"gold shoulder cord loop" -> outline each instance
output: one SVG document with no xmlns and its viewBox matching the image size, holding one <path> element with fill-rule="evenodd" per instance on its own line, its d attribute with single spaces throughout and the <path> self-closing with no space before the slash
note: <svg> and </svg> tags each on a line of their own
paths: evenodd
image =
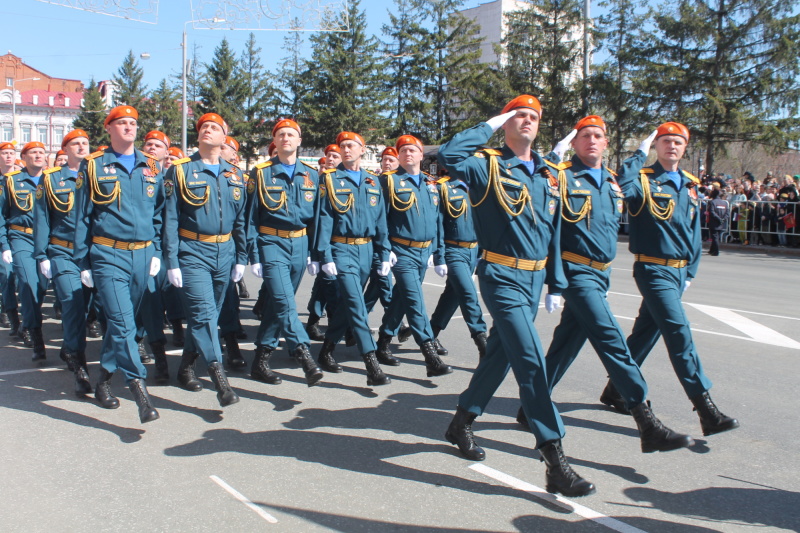
<svg viewBox="0 0 800 533">
<path fill-rule="evenodd" d="M 643 194 L 642 204 L 636 213 L 631 213 L 631 216 L 638 216 L 644 208 L 646 203 L 651 214 L 651 215 L 658 220 L 665 221 L 670 219 L 674 211 L 675 205 L 675 201 L 671 199 L 666 207 L 664 208 L 659 207 L 653 199 L 649 181 L 649 179 L 643 169 L 640 173 L 640 177 Z"/>
<path fill-rule="evenodd" d="M 333 209 L 340 214 L 344 214 L 354 207 L 355 203 L 354 193 L 350 193 L 347 201 L 343 202 L 338 199 L 332 178 L 332 172 L 325 175 L 326 184 L 328 191 L 328 198 Z"/>
<path fill-rule="evenodd" d="M 90 159 L 87 165 L 87 172 L 90 189 L 90 197 L 93 203 L 99 205 L 106 205 L 111 203 L 120 196 L 120 186 L 119 181 L 115 182 L 114 190 L 107 195 L 103 193 L 99 186 L 96 175 L 96 163 L 94 159 Z"/>
<path fill-rule="evenodd" d="M 46 175 L 43 177 L 45 188 L 45 192 L 49 204 L 53 209 L 62 213 L 67 213 L 71 211 L 74 206 L 74 191 L 69 192 L 67 201 L 63 202 L 58 198 L 53 190 L 51 175 Z"/>
<path fill-rule="evenodd" d="M 500 180 L 500 170 L 497 156 L 489 154 L 489 178 L 487 182 L 485 195 L 476 203 L 471 203 L 472 207 L 478 207 L 485 201 L 489 194 L 489 190 L 493 188 L 499 204 L 503 210 L 511 216 L 517 217 L 523 212 L 526 203 L 531 203 L 530 207 L 535 219 L 530 193 L 527 186 L 523 185 L 522 191 L 518 199 L 514 199 L 505 192 Z M 520 206 L 518 210 L 514 211 L 516 206 Z"/>
<path fill-rule="evenodd" d="M 466 211 L 468 198 L 463 199 L 460 208 L 455 208 L 450 201 L 449 198 L 447 183 L 441 183 L 440 188 L 443 203 L 449 216 L 454 219 L 461 217 Z"/>
<path fill-rule="evenodd" d="M 571 223 L 577 223 L 584 219 L 591 212 L 592 202 L 592 197 L 588 196 L 585 200 L 580 210 L 577 212 L 571 209 L 568 199 L 568 186 L 565 168 L 560 165 L 558 167 L 558 182 L 561 200 L 561 215 L 564 220 Z M 590 218 L 587 222 L 587 227 L 590 223 Z"/>
<path fill-rule="evenodd" d="M 257 181 L 256 186 L 258 189 L 260 202 L 268 211 L 277 211 L 287 205 L 287 196 L 285 190 L 282 190 L 279 199 L 273 198 L 267 190 L 264 181 L 262 169 L 258 168 L 257 171 Z M 274 207 L 271 207 L 267 202 L 267 198 L 271 202 L 278 204 Z"/>
<path fill-rule="evenodd" d="M 178 164 L 175 171 L 177 186 L 183 200 L 188 204 L 195 207 L 199 207 L 205 205 L 209 198 L 209 191 L 210 187 L 206 185 L 204 193 L 202 197 L 196 195 L 190 191 L 186 185 L 186 177 L 182 164 Z"/>
<path fill-rule="evenodd" d="M 403 201 L 397 196 L 395 192 L 393 175 L 389 174 L 387 177 L 387 187 L 389 191 L 390 200 L 392 208 L 399 212 L 404 212 L 411 208 L 417 201 L 416 193 L 412 190 L 408 201 Z"/>
<path fill-rule="evenodd" d="M 13 176 L 9 176 L 7 179 L 7 187 L 10 199 L 12 198 L 17 208 L 24 212 L 29 212 L 33 207 L 33 196 L 31 192 L 24 191 L 21 193 L 16 191 L 15 184 L 15 180 Z M 24 196 L 24 206 L 19 201 L 23 201 Z"/>
</svg>

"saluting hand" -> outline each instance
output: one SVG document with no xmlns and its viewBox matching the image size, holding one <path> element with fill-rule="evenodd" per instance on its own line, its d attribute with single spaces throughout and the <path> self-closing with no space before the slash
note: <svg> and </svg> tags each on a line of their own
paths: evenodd
<svg viewBox="0 0 800 533">
<path fill-rule="evenodd" d="M 492 127 L 493 131 L 496 131 L 503 125 L 512 117 L 516 114 L 516 109 L 508 112 L 491 118 L 485 122 Z"/>
<path fill-rule="evenodd" d="M 652 143 L 654 140 L 658 132 L 655 130 L 644 140 L 643 140 L 638 149 L 644 153 L 648 154 Z"/>
<path fill-rule="evenodd" d="M 573 129 L 567 136 L 556 144 L 552 151 L 558 156 L 559 160 L 563 160 L 564 155 L 568 149 L 572 140 L 577 134 L 577 130 Z"/>
</svg>

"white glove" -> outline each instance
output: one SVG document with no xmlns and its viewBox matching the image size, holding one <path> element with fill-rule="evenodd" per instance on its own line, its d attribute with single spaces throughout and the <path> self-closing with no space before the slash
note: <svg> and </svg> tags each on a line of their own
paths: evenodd
<svg viewBox="0 0 800 533">
<path fill-rule="evenodd" d="M 682 293 L 682 294 L 686 292 L 689 288 L 691 284 L 691 281 L 689 280 L 685 280 L 684 287 Z"/>
<path fill-rule="evenodd" d="M 447 265 L 436 265 L 434 268 L 436 274 L 443 278 L 447 276 L 448 272 L 448 270 Z"/>
<path fill-rule="evenodd" d="M 82 284 L 89 288 L 93 288 L 94 286 L 93 278 L 91 270 L 83 270 L 80 275 Z"/>
<path fill-rule="evenodd" d="M 332 277 L 337 276 L 338 272 L 336 266 L 334 262 L 329 262 L 331 263 L 326 263 L 322 265 L 321 266 L 321 271 L 328 275 Z"/>
<path fill-rule="evenodd" d="M 251 271 L 255 276 L 259 278 L 263 278 L 263 273 L 262 264 L 260 263 L 254 263 L 252 264 L 251 265 Z"/>
<path fill-rule="evenodd" d="M 577 130 L 573 129 L 567 136 L 556 144 L 552 151 L 559 157 L 559 160 L 562 160 L 564 155 L 570 146 L 571 141 L 577 135 Z"/>
<path fill-rule="evenodd" d="M 390 272 L 391 268 L 391 266 L 390 262 L 381 262 L 381 266 L 378 268 L 378 272 L 377 272 L 379 276 L 383 277 L 387 276 Z"/>
<path fill-rule="evenodd" d="M 392 251 L 390 251 L 389 257 L 389 261 L 390 267 L 394 267 L 395 266 L 397 262 L 397 258 L 396 254 Z"/>
<path fill-rule="evenodd" d="M 512 117 L 516 115 L 516 109 L 508 112 L 491 118 L 486 121 L 487 124 L 491 126 L 493 131 L 496 131 L 503 125 Z"/>
<path fill-rule="evenodd" d="M 433 254 L 431 254 L 428 259 L 427 263 L 427 267 L 429 268 L 434 266 L 434 261 Z"/>
<path fill-rule="evenodd" d="M 183 286 L 182 279 L 182 273 L 179 267 L 174 269 L 168 269 L 167 272 L 168 281 L 176 288 L 180 288 Z"/>
<path fill-rule="evenodd" d="M 649 154 L 650 147 L 656 136 L 658 132 L 655 130 L 644 140 L 643 140 L 638 149 L 646 154 Z"/>
<path fill-rule="evenodd" d="M 2 252 L 2 257 L 3 261 L 7 264 L 13 264 L 13 255 L 11 251 L 9 250 L 5 250 L 7 251 Z"/>
<path fill-rule="evenodd" d="M 319 273 L 320 269 L 320 263 L 316 261 L 311 261 L 309 260 L 307 264 L 307 271 L 310 276 L 315 276 Z"/>
<path fill-rule="evenodd" d="M 244 273 L 245 269 L 245 265 L 235 264 L 231 272 L 231 278 L 232 282 L 237 283 L 243 278 Z"/>
<path fill-rule="evenodd" d="M 154 256 L 151 261 L 150 269 L 148 274 L 152 277 L 156 276 L 159 272 L 160 270 L 161 262 L 160 258 Z"/>
<path fill-rule="evenodd" d="M 50 279 L 52 278 L 51 262 L 47 259 L 39 262 L 40 271 L 45 278 Z"/>
<path fill-rule="evenodd" d="M 548 313 L 552 313 L 553 312 L 561 307 L 561 296 L 557 295 L 547 294 L 545 300 L 545 307 Z"/>
</svg>

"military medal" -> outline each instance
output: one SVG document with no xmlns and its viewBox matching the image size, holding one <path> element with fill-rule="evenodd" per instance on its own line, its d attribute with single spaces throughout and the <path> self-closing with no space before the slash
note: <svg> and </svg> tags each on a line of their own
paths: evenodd
<svg viewBox="0 0 800 533">
<path fill-rule="evenodd" d="M 581 182 L 580 181 L 576 179 L 575 181 L 575 185 L 576 187 L 580 187 L 581 186 Z"/>
<path fill-rule="evenodd" d="M 406 184 L 404 183 L 406 182 L 401 180 L 400 185 L 401 187 L 405 187 Z"/>
<path fill-rule="evenodd" d="M 271 180 L 273 185 L 276 183 L 276 178 L 273 176 Z"/>
<path fill-rule="evenodd" d="M 343 181 L 345 180 L 340 180 L 340 186 L 343 187 L 344 187 L 345 182 Z"/>
<path fill-rule="evenodd" d="M 59 183 L 60 188 L 65 186 L 65 182 L 66 181 L 62 180 Z"/>
<path fill-rule="evenodd" d="M 553 199 L 552 198 L 549 202 L 548 207 L 549 214 L 552 215 L 555 213 L 556 205 L 556 201 Z"/>
</svg>

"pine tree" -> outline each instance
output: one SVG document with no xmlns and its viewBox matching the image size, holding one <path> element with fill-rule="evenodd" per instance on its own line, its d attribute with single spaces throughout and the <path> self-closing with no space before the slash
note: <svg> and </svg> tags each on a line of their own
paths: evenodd
<svg viewBox="0 0 800 533">
<path fill-rule="evenodd" d="M 150 95 L 150 99 L 145 104 L 145 109 L 147 109 L 147 116 L 152 118 L 153 121 L 145 124 L 140 121 L 140 129 L 147 131 L 156 129 L 166 134 L 171 140 L 173 144 L 179 145 L 180 141 L 181 118 L 180 109 L 180 95 L 175 92 L 168 84 L 166 77 L 160 83 L 157 89 Z"/>
<path fill-rule="evenodd" d="M 309 89 L 307 95 L 301 102 L 301 111 L 304 144 L 308 147 L 323 147 L 333 141 L 338 133 L 344 130 L 358 132 L 369 144 L 383 139 L 386 119 L 380 114 L 385 107 L 383 63 L 379 56 L 379 44 L 376 38 L 366 34 L 366 14 L 359 10 L 360 0 L 348 2 L 347 12 L 339 15 L 348 17 L 350 26 L 347 32 L 321 32 L 311 36 L 312 58 L 306 65 L 306 71 L 303 77 Z"/>
<path fill-rule="evenodd" d="M 129 53 L 112 79 L 115 86 L 114 91 L 114 105 L 130 105 L 140 111 L 146 95 L 146 86 L 143 82 L 143 71 L 131 50 Z"/>
<path fill-rule="evenodd" d="M 205 72 L 201 79 L 199 86 L 198 99 L 195 109 L 198 119 L 203 113 L 213 112 L 218 114 L 229 124 L 229 134 L 235 136 L 237 128 L 244 119 L 243 109 L 245 104 L 246 94 L 245 82 L 240 75 L 241 71 L 237 60 L 227 40 L 225 37 L 215 50 L 214 55 L 210 64 L 205 64 Z"/>
<path fill-rule="evenodd" d="M 276 77 L 280 83 L 277 89 L 276 114 L 285 117 L 298 118 L 301 108 L 300 104 L 306 93 L 306 84 L 303 79 L 303 72 L 305 64 L 302 54 L 303 46 L 303 34 L 299 31 L 286 31 L 282 48 L 286 54 L 280 61 Z M 299 21 L 295 20 L 294 27 L 299 27 Z"/>
<path fill-rule="evenodd" d="M 240 145 L 240 158 L 246 161 L 248 167 L 250 162 L 258 153 L 260 148 L 267 146 L 269 142 L 269 132 L 265 123 L 269 121 L 270 117 L 269 108 L 275 106 L 275 90 L 260 60 L 261 49 L 257 46 L 254 33 L 250 33 L 246 46 L 238 66 L 236 77 L 242 81 L 244 89 L 243 113 L 242 120 L 235 126 L 235 136 Z"/>
<path fill-rule="evenodd" d="M 83 101 L 80 111 L 73 122 L 73 127 L 77 129 L 83 129 L 89 135 L 90 145 L 95 148 L 101 145 L 109 145 L 109 138 L 104 126 L 104 121 L 107 114 L 105 103 L 98 89 L 96 82 L 92 79 L 89 84 L 84 90 L 83 95 Z"/>
</svg>

